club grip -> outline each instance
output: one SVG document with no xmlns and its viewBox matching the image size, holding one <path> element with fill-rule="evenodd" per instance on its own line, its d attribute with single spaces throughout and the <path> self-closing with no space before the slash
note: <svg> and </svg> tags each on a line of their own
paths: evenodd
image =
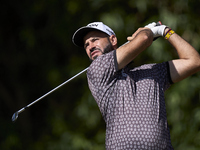
<svg viewBox="0 0 200 150">
<path fill-rule="evenodd" d="M 158 21 L 156 24 L 156 26 L 162 25 L 161 21 Z"/>
<path fill-rule="evenodd" d="M 158 26 L 162 25 L 161 21 L 158 21 L 156 24 L 156 26 Z M 160 37 L 157 37 L 152 40 L 154 41 Z"/>
</svg>

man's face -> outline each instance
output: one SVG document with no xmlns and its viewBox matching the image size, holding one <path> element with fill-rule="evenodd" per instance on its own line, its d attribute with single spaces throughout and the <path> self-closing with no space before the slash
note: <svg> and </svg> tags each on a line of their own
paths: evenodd
<svg viewBox="0 0 200 150">
<path fill-rule="evenodd" d="M 96 31 L 92 31 L 88 33 L 84 38 L 84 47 L 88 56 L 92 61 L 102 54 L 110 52 L 112 49 L 113 51 L 113 47 L 109 39 L 109 36 L 106 34 L 102 32 Z"/>
</svg>

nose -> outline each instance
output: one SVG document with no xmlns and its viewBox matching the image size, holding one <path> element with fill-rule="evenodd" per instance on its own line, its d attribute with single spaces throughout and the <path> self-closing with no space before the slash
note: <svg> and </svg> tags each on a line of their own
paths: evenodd
<svg viewBox="0 0 200 150">
<path fill-rule="evenodd" d="M 90 42 L 88 46 L 88 50 L 91 52 L 93 52 L 94 51 L 96 47 L 94 43 L 92 42 Z"/>
<path fill-rule="evenodd" d="M 90 52 L 93 52 L 95 49 L 95 47 L 91 47 L 93 48 L 90 48 Z"/>
</svg>

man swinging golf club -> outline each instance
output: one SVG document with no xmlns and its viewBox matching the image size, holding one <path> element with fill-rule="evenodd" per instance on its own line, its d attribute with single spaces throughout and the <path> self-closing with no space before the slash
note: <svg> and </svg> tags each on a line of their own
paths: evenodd
<svg viewBox="0 0 200 150">
<path fill-rule="evenodd" d="M 170 138 L 170 132 L 167 124 L 167 120 L 165 104 L 164 93 L 173 83 L 180 81 L 200 70 L 200 56 L 196 50 L 188 43 L 172 30 L 164 25 L 157 26 L 154 22 L 144 27 L 140 28 L 131 36 L 127 38 L 129 43 L 117 48 L 117 38 L 113 30 L 101 22 L 94 22 L 77 30 L 73 36 L 73 43 L 78 46 L 85 49 L 88 56 L 93 62 L 92 62 L 87 71 L 88 84 L 92 94 L 98 105 L 106 124 L 106 149 L 109 150 L 150 149 L 159 150 L 166 149 L 168 150 L 173 149 Z M 173 60 L 166 62 L 154 64 L 141 64 L 141 66 L 130 67 L 129 63 L 135 59 L 138 55 L 149 47 L 152 43 L 154 38 L 159 37 L 159 36 L 163 37 L 174 47 L 178 54 L 179 59 Z"/>
</svg>

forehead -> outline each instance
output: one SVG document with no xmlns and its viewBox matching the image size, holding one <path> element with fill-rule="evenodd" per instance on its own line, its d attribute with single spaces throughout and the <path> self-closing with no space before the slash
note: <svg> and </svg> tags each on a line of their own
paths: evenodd
<svg viewBox="0 0 200 150">
<path fill-rule="evenodd" d="M 83 39 L 84 42 L 89 39 L 91 38 L 98 37 L 102 38 L 107 37 L 109 36 L 107 34 L 100 31 L 91 31 L 85 35 Z"/>
</svg>

